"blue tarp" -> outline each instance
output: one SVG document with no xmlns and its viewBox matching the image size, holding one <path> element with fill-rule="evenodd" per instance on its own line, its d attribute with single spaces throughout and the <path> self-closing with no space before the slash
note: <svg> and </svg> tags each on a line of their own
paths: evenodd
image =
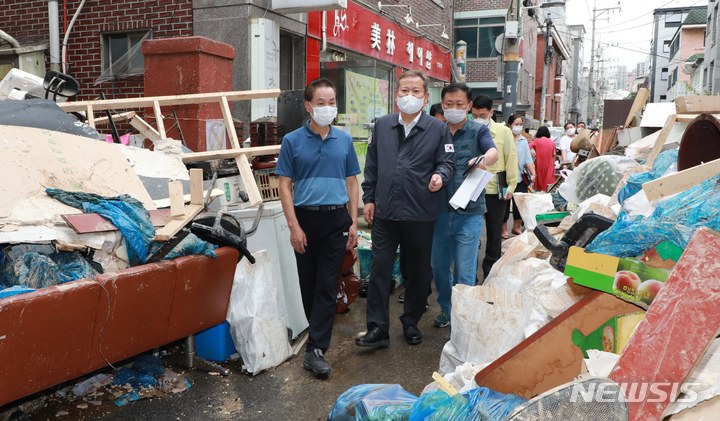
<svg viewBox="0 0 720 421">
<path fill-rule="evenodd" d="M 118 228 L 125 240 L 129 263 L 133 266 L 145 263 L 150 255 L 163 244 L 152 241 L 155 231 L 148 212 L 140 202 L 128 195 L 122 195 L 114 197 L 104 197 L 94 194 L 78 192 L 70 192 L 57 189 L 47 188 L 47 194 L 65 204 L 82 210 L 87 213 L 97 213 L 111 221 Z M 215 245 L 205 242 L 191 233 L 177 245 L 164 259 L 170 259 L 192 254 L 202 254 L 215 259 Z"/>
<path fill-rule="evenodd" d="M 720 232 L 720 174 L 683 192 L 659 202 L 655 210 L 649 217 L 637 216 L 631 217 L 624 211 L 620 213 L 616 222 L 607 230 L 598 235 L 586 248 L 587 251 L 605 254 L 620 257 L 630 257 L 637 256 L 664 241 L 669 241 L 684 249 L 687 245 L 695 230 L 701 227 L 707 227 Z"/>
</svg>

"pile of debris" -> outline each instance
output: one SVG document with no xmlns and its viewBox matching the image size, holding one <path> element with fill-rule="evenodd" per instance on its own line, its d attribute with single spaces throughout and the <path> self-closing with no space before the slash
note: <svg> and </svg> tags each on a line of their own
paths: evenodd
<svg viewBox="0 0 720 421">
<path fill-rule="evenodd" d="M 355 419 L 440 419 L 459 403 L 442 383 L 446 381 L 462 392 L 465 411 L 453 419 L 545 419 L 682 420 L 716 416 L 720 400 L 720 343 L 715 339 L 720 331 L 720 268 L 717 263 L 720 237 L 720 121 L 712 114 L 720 112 L 720 101 L 713 97 L 682 97 L 671 107 L 644 103 L 646 96 L 639 94 L 626 125 L 595 136 L 585 132 L 585 149 L 573 170 L 552 194 L 536 193 L 515 195 L 527 231 L 503 243 L 504 253 L 481 287 L 454 286 L 451 340 L 444 347 L 439 363 L 440 381 L 429 385 L 419 398 L 396 393 L 384 395 L 383 407 L 398 416 L 373 418 L 367 412 L 378 399 L 370 392 L 352 397 Z M 427 412 L 420 411 L 431 393 L 441 393 L 445 400 Z M 339 415 L 350 406 L 344 393 L 329 419 L 346 419 Z M 509 411 L 488 414 L 485 408 L 499 399 L 513 404 L 499 406 Z M 491 392 L 492 397 L 472 401 L 472 396 Z M 551 407 L 552 418 L 534 418 Z"/>
</svg>

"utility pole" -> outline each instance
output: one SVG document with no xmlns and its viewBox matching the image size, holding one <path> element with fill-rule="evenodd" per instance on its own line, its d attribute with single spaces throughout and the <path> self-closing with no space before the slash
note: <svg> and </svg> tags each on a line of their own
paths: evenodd
<svg viewBox="0 0 720 421">
<path fill-rule="evenodd" d="M 504 69 L 503 107 L 502 111 L 504 120 L 516 112 L 518 101 L 517 84 L 518 86 L 520 60 L 519 51 L 520 42 L 522 31 L 520 24 L 521 16 L 521 0 L 513 0 L 508 15 L 506 26 L 507 29 L 513 24 L 517 29 L 516 39 L 508 36 L 510 31 L 505 30 L 503 55 Z"/>
<path fill-rule="evenodd" d="M 550 32 L 552 21 L 548 16 L 546 19 L 546 30 L 545 34 L 546 46 L 544 56 L 544 60 L 542 82 L 540 112 L 540 125 L 544 125 L 546 117 L 546 102 L 547 80 L 548 67 L 549 63 L 552 58 L 552 38 Z"/>
<path fill-rule="evenodd" d="M 620 7 L 603 8 L 597 9 L 594 4 L 592 15 L 592 25 L 591 46 L 590 65 L 588 89 L 590 97 L 588 101 L 588 110 L 587 115 L 590 116 L 594 107 L 595 99 L 595 90 L 593 85 L 595 52 L 595 25 L 596 19 L 606 12 L 616 10 L 621 10 Z M 593 124 L 596 125 L 595 119 L 593 119 Z"/>
</svg>

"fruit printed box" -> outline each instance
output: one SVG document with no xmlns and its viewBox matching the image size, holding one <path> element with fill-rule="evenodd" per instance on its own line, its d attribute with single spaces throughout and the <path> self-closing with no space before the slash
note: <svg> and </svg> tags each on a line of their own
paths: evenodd
<svg viewBox="0 0 720 421">
<path fill-rule="evenodd" d="M 633 303 L 645 309 L 650 305 L 668 277 L 682 250 L 671 243 L 665 242 L 653 248 L 637 259 L 631 258 L 620 258 L 602 254 L 585 252 L 583 248 L 577 247 L 571 247 L 568 256 L 564 274 L 572 278 L 575 284 L 606 292 Z M 657 255 L 659 250 L 663 259 L 646 259 L 647 255 Z M 643 262 L 662 263 L 651 266 Z"/>
</svg>

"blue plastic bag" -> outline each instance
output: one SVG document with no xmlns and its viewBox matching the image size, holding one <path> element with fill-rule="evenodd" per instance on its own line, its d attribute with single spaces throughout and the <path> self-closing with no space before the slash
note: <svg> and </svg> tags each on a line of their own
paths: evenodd
<svg viewBox="0 0 720 421">
<path fill-rule="evenodd" d="M 525 403 L 528 399 L 512 394 L 503 394 L 484 387 L 480 387 L 452 397 L 442 391 L 429 392 L 420 396 L 414 406 L 409 421 L 442 421 L 446 420 L 469 421 L 502 421 L 516 408 Z"/>
<path fill-rule="evenodd" d="M 373 390 L 368 393 L 361 399 L 361 403 L 356 409 L 356 415 L 355 419 L 358 421 L 397 421 L 408 420 L 414 404 L 418 398 L 405 390 L 398 384 L 386 385 L 381 388 Z"/>
<path fill-rule="evenodd" d="M 341 394 L 336 401 L 336 403 L 328 417 L 328 421 L 382 420 L 407 420 L 417 397 L 406 391 L 396 384 L 360 384 L 352 387 Z"/>
</svg>

